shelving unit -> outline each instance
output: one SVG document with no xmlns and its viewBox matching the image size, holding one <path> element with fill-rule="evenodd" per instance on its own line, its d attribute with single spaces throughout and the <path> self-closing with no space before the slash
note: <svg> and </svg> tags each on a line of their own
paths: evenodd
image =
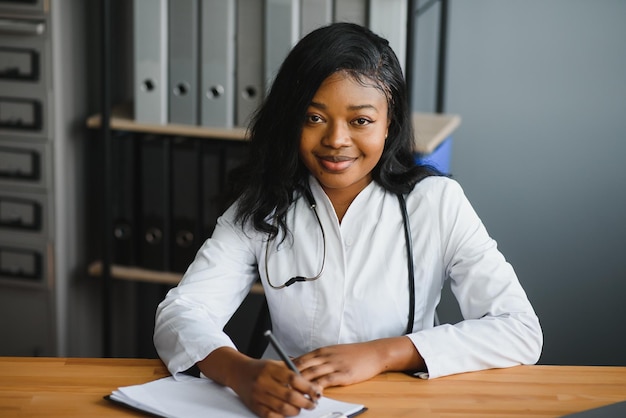
<svg viewBox="0 0 626 418">
<path fill-rule="evenodd" d="M 89 117 L 86 123 L 87 127 L 100 134 L 104 147 L 104 159 L 103 166 L 105 186 L 103 192 L 104 208 L 102 257 L 89 265 L 89 275 L 101 277 L 103 282 L 103 331 L 104 355 L 108 357 L 111 353 L 110 341 L 112 333 L 110 320 L 112 295 L 111 287 L 112 279 L 157 284 L 170 287 L 176 285 L 182 277 L 182 273 L 146 268 L 141 266 L 116 264 L 113 258 L 113 249 L 111 204 L 112 190 L 111 178 L 113 156 L 111 148 L 112 133 L 123 132 L 174 138 L 180 137 L 219 142 L 226 146 L 234 143 L 245 144 L 247 131 L 243 128 L 222 128 L 199 126 L 166 124 L 165 125 L 139 123 L 132 118 L 133 107 L 131 103 L 113 106 L 109 92 L 111 85 L 110 75 L 111 49 L 110 40 L 111 34 L 110 21 L 109 0 L 102 0 L 103 10 L 102 14 L 103 40 L 102 50 L 103 82 L 102 113 Z M 448 138 L 461 122 L 459 116 L 427 113 L 413 113 L 413 120 L 415 131 L 415 151 L 418 156 L 432 155 Z M 413 57 L 412 49 L 413 43 L 411 39 L 415 32 L 414 20 L 419 12 L 416 1 L 410 0 L 406 2 L 410 10 L 407 27 L 407 84 L 412 81 L 411 64 Z M 263 293 L 261 286 L 255 286 L 252 293 L 257 294 Z M 436 0 L 424 5 L 423 10 L 431 6 Z M 172 168 L 165 164 L 168 171 Z M 172 238 L 167 235 L 163 240 Z M 440 0 L 443 5 L 447 0 Z M 442 85 L 437 88 L 443 91 Z M 443 59 L 439 64 L 443 66 Z M 445 39 L 441 36 L 440 41 Z"/>
<path fill-rule="evenodd" d="M 113 222 L 110 208 L 105 208 L 103 214 L 107 219 L 103 223 L 110 226 L 104 228 L 103 257 L 92 261 L 88 267 L 89 276 L 101 278 L 103 285 L 103 305 L 104 355 L 108 357 L 115 354 L 111 343 L 113 335 L 113 325 L 115 313 L 110 308 L 112 302 L 115 298 L 112 287 L 114 280 L 136 282 L 139 287 L 137 292 L 144 293 L 146 297 L 137 297 L 142 300 L 134 303 L 140 305 L 135 309 L 154 310 L 155 306 L 150 305 L 163 296 L 166 290 L 178 284 L 182 276 L 182 272 L 148 268 L 140 264 L 134 265 L 117 264 L 114 258 L 114 243 L 112 239 Z M 132 119 L 132 105 L 127 104 L 114 107 L 109 116 L 108 128 L 110 136 L 107 141 L 142 141 L 145 136 L 161 138 L 164 142 L 162 155 L 170 162 L 163 167 L 165 171 L 163 188 L 173 187 L 170 183 L 172 172 L 171 162 L 173 145 L 168 145 L 181 138 L 187 141 L 193 141 L 196 149 L 220 149 L 220 160 L 224 160 L 229 149 L 241 149 L 246 144 L 246 130 L 242 128 L 223 129 L 219 128 L 171 124 L 165 125 L 139 123 Z M 86 125 L 96 133 L 103 133 L 102 115 L 98 114 L 87 118 Z M 140 342 L 137 355 L 143 356 L 150 355 L 145 340 L 151 340 L 147 334 L 139 337 L 144 343 L 143 349 Z M 111 184 L 104 191 L 104 203 L 109 205 L 114 191 Z M 164 216 L 171 220 L 171 203 L 167 203 L 171 195 L 171 189 L 164 198 L 164 207 L 170 207 Z M 168 235 L 169 228 L 164 226 L 163 241 L 167 247 L 172 237 Z M 201 244 L 201 234 L 196 229 L 194 245 Z M 250 294 L 262 295 L 262 288 L 256 285 Z M 120 133 L 129 135 L 128 139 L 111 137 Z M 135 234 L 143 241 L 143 231 L 136 230 Z M 221 166 L 219 177 L 224 176 L 225 166 Z M 106 171 L 105 176 L 110 176 L 111 169 L 115 169 L 113 163 L 110 169 Z M 151 320 L 147 314 L 140 321 L 147 321 Z M 146 333 L 139 324 L 136 331 Z"/>
<path fill-rule="evenodd" d="M 119 131 L 132 132 L 140 134 L 151 134 L 166 137 L 180 137 L 211 141 L 217 141 L 227 144 L 232 141 L 243 144 L 246 140 L 246 129 L 237 127 L 233 128 L 225 128 L 170 124 L 164 125 L 139 123 L 132 119 L 132 104 L 125 104 L 113 108 L 110 119 L 109 128 L 113 131 Z M 172 285 L 176 285 L 182 277 L 181 273 L 153 270 L 135 266 L 128 266 L 111 264 L 111 277 L 116 278 Z M 102 276 L 105 268 L 102 260 L 96 260 L 89 265 L 89 274 L 95 276 Z M 102 128 L 102 118 L 100 114 L 90 116 L 87 120 L 87 128 L 97 130 Z"/>
</svg>

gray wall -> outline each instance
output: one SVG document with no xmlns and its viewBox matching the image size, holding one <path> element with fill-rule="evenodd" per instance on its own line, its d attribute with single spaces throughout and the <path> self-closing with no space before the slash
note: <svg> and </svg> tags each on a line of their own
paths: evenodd
<svg viewBox="0 0 626 418">
<path fill-rule="evenodd" d="M 462 116 L 462 125 L 455 134 L 451 172 L 460 183 L 502 251 L 515 268 L 542 322 L 545 338 L 544 351 L 540 362 L 546 364 L 626 364 L 626 163 L 626 0 L 452 0 L 450 8 L 446 111 Z"/>
</svg>

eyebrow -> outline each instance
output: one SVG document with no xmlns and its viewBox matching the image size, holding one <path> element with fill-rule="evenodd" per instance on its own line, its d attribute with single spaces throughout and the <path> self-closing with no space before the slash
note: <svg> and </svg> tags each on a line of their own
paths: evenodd
<svg viewBox="0 0 626 418">
<path fill-rule="evenodd" d="M 378 111 L 378 110 L 374 105 L 368 104 L 364 104 L 360 105 L 351 105 L 347 107 L 348 110 L 355 111 L 365 109 L 374 109 L 372 110 Z M 327 107 L 326 105 L 322 103 L 311 101 L 310 106 L 320 109 L 324 110 L 328 108 Z"/>
</svg>

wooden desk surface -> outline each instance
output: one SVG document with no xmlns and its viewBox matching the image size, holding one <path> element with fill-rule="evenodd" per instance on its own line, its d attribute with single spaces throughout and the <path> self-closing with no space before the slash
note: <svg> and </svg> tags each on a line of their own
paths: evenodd
<svg viewBox="0 0 626 418">
<path fill-rule="evenodd" d="M 370 409 L 361 417 L 465 417 L 554 417 L 626 400 L 626 367 L 560 366 L 519 366 L 513 368 L 462 374 L 431 380 L 414 379 L 399 373 L 384 374 L 366 382 L 347 387 L 326 389 L 325 395 L 337 399 L 364 404 Z M 169 375 L 160 360 L 134 359 L 30 358 L 0 357 L 0 417 L 112 417 L 141 415 L 108 402 L 102 398 L 118 387 L 143 383 Z"/>
</svg>

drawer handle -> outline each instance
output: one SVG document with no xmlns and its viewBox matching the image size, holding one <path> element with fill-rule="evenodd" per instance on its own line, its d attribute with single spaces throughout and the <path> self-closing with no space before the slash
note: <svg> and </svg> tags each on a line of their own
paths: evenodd
<svg viewBox="0 0 626 418">
<path fill-rule="evenodd" d="M 30 21 L 22 20 L 0 19 L 0 33 L 5 34 L 32 35 L 42 35 L 45 29 L 45 25 L 44 22 Z"/>
</svg>

